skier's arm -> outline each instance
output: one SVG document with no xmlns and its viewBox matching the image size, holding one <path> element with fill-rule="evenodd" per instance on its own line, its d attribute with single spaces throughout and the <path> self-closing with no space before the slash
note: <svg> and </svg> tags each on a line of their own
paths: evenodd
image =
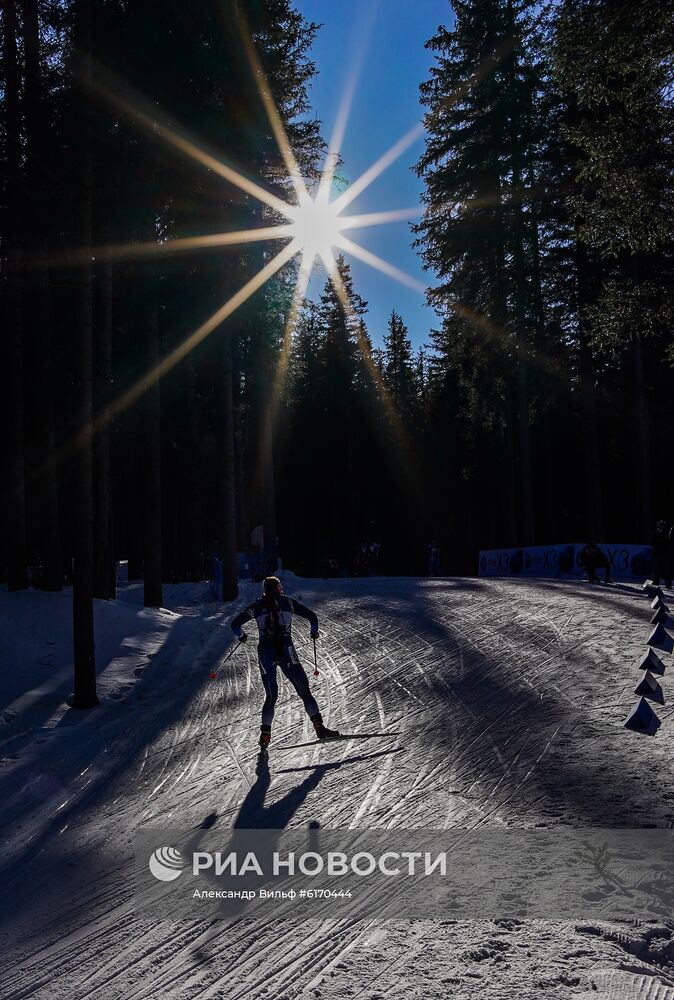
<svg viewBox="0 0 674 1000">
<path fill-rule="evenodd" d="M 231 627 L 237 638 L 241 639 L 244 634 L 242 627 L 245 622 L 250 620 L 254 617 L 250 606 L 248 607 L 233 619 L 231 623 Z"/>
<path fill-rule="evenodd" d="M 299 601 L 295 599 L 291 599 L 292 609 L 295 614 L 309 621 L 311 629 L 311 635 L 315 637 L 318 635 L 318 618 L 314 612 Z"/>
</svg>

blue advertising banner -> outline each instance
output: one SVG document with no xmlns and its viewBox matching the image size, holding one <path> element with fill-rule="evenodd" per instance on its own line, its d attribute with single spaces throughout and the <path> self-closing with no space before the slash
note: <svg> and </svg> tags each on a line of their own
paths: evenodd
<svg viewBox="0 0 674 1000">
<path fill-rule="evenodd" d="M 578 577 L 585 573 L 579 558 L 585 543 L 563 543 L 554 545 L 484 550 L 479 553 L 479 576 L 521 576 Z M 634 579 L 647 577 L 652 567 L 652 551 L 650 546 L 642 544 L 612 543 L 599 543 L 599 547 L 609 559 L 612 578 L 617 579 Z"/>
</svg>

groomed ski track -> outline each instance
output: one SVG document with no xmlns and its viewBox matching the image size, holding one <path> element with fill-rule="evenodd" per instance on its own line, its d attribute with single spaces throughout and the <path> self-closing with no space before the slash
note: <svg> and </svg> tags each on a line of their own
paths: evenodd
<svg viewBox="0 0 674 1000">
<path fill-rule="evenodd" d="M 651 944 L 650 925 L 573 924 L 538 920 L 375 922 L 278 920 L 270 913 L 233 920 L 157 923 L 133 911 L 133 879 L 115 861 L 143 825 L 303 828 L 316 821 L 328 828 L 463 828 L 478 837 L 481 827 L 671 826 L 674 815 L 671 706 L 657 709 L 663 724 L 655 739 L 632 735 L 621 727 L 630 706 L 648 631 L 649 605 L 638 585 L 591 586 L 583 582 L 376 578 L 329 581 L 291 580 L 286 589 L 316 609 L 320 619 L 319 675 L 311 683 L 328 724 L 347 731 L 403 733 L 390 738 L 276 751 L 275 747 L 312 739 L 301 704 L 286 683 L 279 699 L 267 775 L 256 771 L 256 740 L 262 690 L 252 641 L 219 666 L 232 645 L 226 622 L 253 592 L 232 606 L 181 609 L 192 623 L 181 645 L 153 654 L 143 675 L 122 694 L 114 718 L 89 724 L 90 734 L 71 751 L 65 738 L 51 751 L 52 732 L 26 733 L 23 745 L 48 768 L 53 783 L 35 794 L 20 750 L 0 768 L 2 904 L 1 1000 L 90 1000 L 164 1000 L 338 998 L 556 997 L 595 996 L 674 1000 L 674 954 Z M 295 641 L 309 674 L 313 668 L 311 644 L 299 621 Z M 659 940 L 666 943 L 674 922 L 663 921 Z"/>
</svg>

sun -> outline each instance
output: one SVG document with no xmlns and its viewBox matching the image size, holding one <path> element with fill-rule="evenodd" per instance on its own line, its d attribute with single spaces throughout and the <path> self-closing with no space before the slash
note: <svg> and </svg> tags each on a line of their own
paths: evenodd
<svg viewBox="0 0 674 1000">
<path fill-rule="evenodd" d="M 313 261 L 317 256 L 322 257 L 330 253 L 331 249 L 339 243 L 342 229 L 346 224 L 347 220 L 340 217 L 339 207 L 334 203 L 329 203 L 320 196 L 314 199 L 309 193 L 301 195 L 299 205 L 290 207 L 287 211 L 290 221 L 288 230 L 294 241 L 303 251 L 306 259 Z"/>
</svg>

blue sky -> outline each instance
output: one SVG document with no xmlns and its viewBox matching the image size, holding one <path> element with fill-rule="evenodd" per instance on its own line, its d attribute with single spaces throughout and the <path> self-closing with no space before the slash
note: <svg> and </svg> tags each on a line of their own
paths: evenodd
<svg viewBox="0 0 674 1000">
<path fill-rule="evenodd" d="M 418 97 L 419 83 L 426 78 L 433 58 L 423 45 L 441 23 L 450 24 L 451 14 L 449 0 L 295 0 L 295 5 L 306 18 L 321 24 L 312 53 L 319 72 L 311 88 L 312 105 L 323 124 L 324 137 L 330 136 L 360 37 L 367 37 L 361 69 L 342 147 L 343 174 L 352 182 L 423 116 Z M 407 324 L 415 347 L 425 343 L 435 315 L 425 304 L 423 295 L 372 269 L 369 265 L 350 258 L 356 291 L 368 302 L 368 326 L 375 345 L 380 345 L 391 308 L 400 313 Z M 420 138 L 348 207 L 347 214 L 417 206 L 422 185 L 411 169 L 424 145 Z M 424 283 L 429 281 L 411 244 L 413 237 L 405 221 L 371 229 L 356 230 L 345 235 Z M 323 268 L 311 281 L 310 295 L 316 298 L 326 278 Z"/>
</svg>

